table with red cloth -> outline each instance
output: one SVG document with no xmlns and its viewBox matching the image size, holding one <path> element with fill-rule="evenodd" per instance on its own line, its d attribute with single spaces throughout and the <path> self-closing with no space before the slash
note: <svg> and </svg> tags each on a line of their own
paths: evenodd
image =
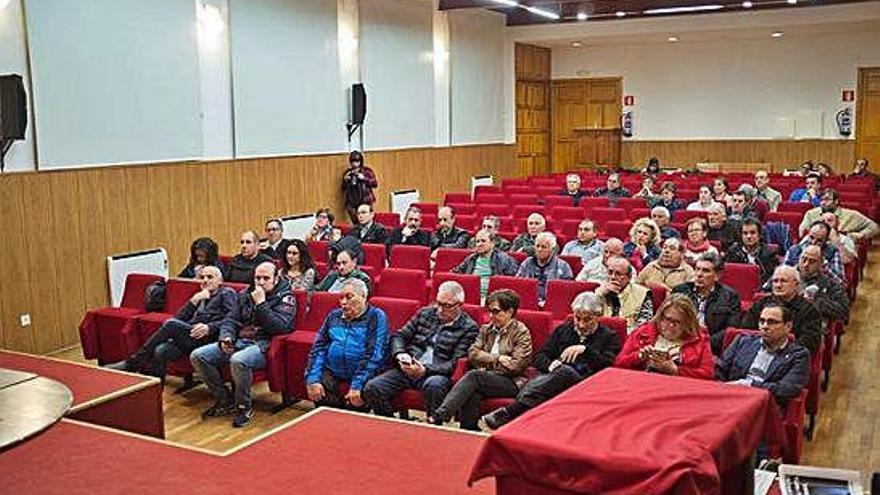
<svg viewBox="0 0 880 495">
<path fill-rule="evenodd" d="M 742 488 L 748 465 L 763 435 L 773 438 L 780 418 L 768 392 L 748 387 L 642 372 L 609 368 L 589 378 L 555 398 L 533 409 L 492 435 L 482 448 L 469 476 L 471 481 L 491 476 L 496 478 L 498 495 L 527 494 L 533 495 L 578 493 L 611 495 L 621 494 L 706 494 L 737 493 Z"/>
<path fill-rule="evenodd" d="M 62 383 L 68 387 L 73 395 L 73 402 L 66 417 L 82 421 L 164 439 L 164 424 L 161 383 L 157 378 L 95 367 L 90 365 L 61 360 L 56 358 L 28 354 L 0 349 L 0 368 L 30 372 Z"/>
</svg>

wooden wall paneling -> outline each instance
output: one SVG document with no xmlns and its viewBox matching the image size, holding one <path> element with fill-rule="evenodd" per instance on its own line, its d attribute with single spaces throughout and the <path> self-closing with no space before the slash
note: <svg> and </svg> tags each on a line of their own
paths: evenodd
<svg viewBox="0 0 880 495">
<path fill-rule="evenodd" d="M 101 199 L 104 216 L 104 233 L 106 242 L 105 250 L 100 252 L 104 255 L 128 252 L 130 248 L 131 233 L 129 229 L 127 207 L 128 190 L 135 188 L 142 188 L 145 184 L 126 184 L 127 173 L 123 167 L 112 167 L 101 170 L 101 182 L 95 186 L 95 191 Z"/>
<path fill-rule="evenodd" d="M 75 214 L 78 210 L 79 184 L 74 178 L 60 174 L 50 174 L 49 179 L 51 194 L 52 222 L 50 237 L 59 241 L 48 247 L 51 251 L 49 256 L 55 259 L 54 272 L 54 279 L 46 282 L 54 285 L 57 295 L 57 320 L 53 328 L 56 342 L 50 343 L 40 342 L 39 352 L 45 352 L 77 343 L 76 335 L 65 329 L 67 322 L 79 320 L 86 308 L 84 280 L 82 266 L 78 261 L 83 258 L 82 248 L 83 244 L 80 227 Z"/>
<path fill-rule="evenodd" d="M 88 307 L 94 307 L 104 304 L 107 299 L 107 282 L 105 256 L 112 252 L 106 231 L 108 227 L 103 196 L 106 185 L 103 180 L 105 170 L 100 169 L 89 169 L 70 175 L 64 175 L 76 181 L 78 187 L 77 208 L 72 214 L 78 222 L 82 255 L 78 262 L 81 268 L 84 291 L 84 304 Z"/>
<path fill-rule="evenodd" d="M 29 310 L 31 298 L 29 284 L 38 269 L 28 265 L 28 250 L 27 234 L 35 230 L 24 222 L 26 202 L 25 198 L 29 195 L 24 176 L 10 175 L 0 176 L 3 191 L 0 195 L 0 223 L 2 230 L 0 237 L 0 247 L 3 253 L 3 261 L 0 265 L 0 277 L 2 281 L 3 296 L 0 300 L 3 316 L 0 330 L 3 334 L 3 344 L 9 348 L 30 351 L 35 350 L 33 331 L 35 324 L 26 330 L 20 327 L 19 314 Z M 41 318 L 42 314 L 34 309 L 35 319 Z"/>
<path fill-rule="evenodd" d="M 860 68 L 857 92 L 857 106 L 855 128 L 856 145 L 854 158 L 864 158 L 868 160 L 870 169 L 875 172 L 880 171 L 880 68 Z"/>
<path fill-rule="evenodd" d="M 148 208 L 150 213 L 151 227 L 147 244 L 151 247 L 165 247 L 168 253 L 169 261 L 169 274 L 175 276 L 188 258 L 188 248 L 191 240 L 195 239 L 192 228 L 198 222 L 188 222 L 179 220 L 183 218 L 189 218 L 189 202 L 195 197 L 204 197 L 204 188 L 190 189 L 174 187 L 174 170 L 178 171 L 180 176 L 185 179 L 189 177 L 188 169 L 196 167 L 183 167 L 177 168 L 165 166 L 147 167 L 150 189 L 148 199 Z"/>
<path fill-rule="evenodd" d="M 551 129 L 550 116 L 550 76 L 551 54 L 550 49 L 524 44 L 515 44 L 516 98 L 516 122 L 518 175 L 525 176 L 549 171 L 549 145 Z"/>
<path fill-rule="evenodd" d="M 151 197 L 153 192 L 151 183 L 149 179 L 149 172 L 147 167 L 127 167 L 123 169 L 125 177 L 125 195 L 120 199 L 117 195 L 117 200 L 125 204 L 123 211 L 126 215 L 126 220 L 128 227 L 128 239 L 129 243 L 128 250 L 137 251 L 153 247 L 150 241 L 157 233 L 152 210 L 149 206 Z"/>
</svg>

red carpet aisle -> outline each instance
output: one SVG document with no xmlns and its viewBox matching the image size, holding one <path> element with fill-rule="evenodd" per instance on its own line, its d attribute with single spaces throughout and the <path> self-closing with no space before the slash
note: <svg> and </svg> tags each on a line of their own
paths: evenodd
<svg viewBox="0 0 880 495">
<path fill-rule="evenodd" d="M 182 493 L 201 494 L 286 493 L 331 495 L 342 494 L 382 495 L 401 492 L 444 495 L 494 495 L 494 483 L 485 480 L 468 489 L 466 482 L 469 469 L 486 436 L 350 413 L 320 409 L 269 433 L 261 439 L 220 456 L 151 439 L 66 420 L 26 443 L 0 455 L 0 470 L 3 474 L 3 491 L 17 495 L 34 494 Z"/>
</svg>

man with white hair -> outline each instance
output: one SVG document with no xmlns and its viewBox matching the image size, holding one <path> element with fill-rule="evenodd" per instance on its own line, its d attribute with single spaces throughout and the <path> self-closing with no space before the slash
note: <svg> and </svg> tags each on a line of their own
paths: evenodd
<svg viewBox="0 0 880 495">
<path fill-rule="evenodd" d="M 801 295 L 800 276 L 796 267 L 783 265 L 776 268 L 771 279 L 772 287 L 772 296 L 763 298 L 755 302 L 741 320 L 739 327 L 757 329 L 760 316 L 763 308 L 773 302 L 783 304 L 793 314 L 793 329 L 797 342 L 805 347 L 812 353 L 817 352 L 821 343 L 822 335 L 822 316 L 814 304 Z"/>
<path fill-rule="evenodd" d="M 547 281 L 556 279 L 573 280 L 573 274 L 570 265 L 564 260 L 554 254 L 557 249 L 557 243 L 555 235 L 550 232 L 541 232 L 535 239 L 534 254 L 521 263 L 516 276 L 523 278 L 533 278 L 538 280 L 538 296 L 539 302 L 543 302 L 546 297 Z"/>
<path fill-rule="evenodd" d="M 439 286 L 434 304 L 421 309 L 396 333 L 390 337 L 390 353 L 391 369 L 368 381 L 363 390 L 363 397 L 377 415 L 389 416 L 393 414 L 393 400 L 404 389 L 415 389 L 423 392 L 428 416 L 432 416 L 452 386 L 452 375 L 458 359 L 466 357 L 470 346 L 476 338 L 478 327 L 472 318 L 461 309 L 465 299 L 464 289 L 457 281 L 446 281 Z"/>
<path fill-rule="evenodd" d="M 584 190 L 581 190 L 581 179 L 579 175 L 575 173 L 571 173 L 566 176 L 566 188 L 559 193 L 560 196 L 567 196 L 571 198 L 573 206 L 579 206 L 579 203 L 582 197 L 588 196 L 588 192 Z"/>
<path fill-rule="evenodd" d="M 694 273 L 693 269 L 685 260 L 680 240 L 672 236 L 663 242 L 660 257 L 643 268 L 637 278 L 642 285 L 655 284 L 664 286 L 669 290 L 678 285 L 690 281 Z"/>
<path fill-rule="evenodd" d="M 388 346 L 388 320 L 384 311 L 367 303 L 368 287 L 362 280 L 352 278 L 343 281 L 340 293 L 340 308 L 331 311 L 326 317 L 320 329 L 310 352 L 305 374 L 308 398 L 317 405 L 366 411 L 368 407 L 362 394 L 365 385 L 386 363 L 386 350 Z M 349 391 L 343 396 L 340 391 L 340 382 L 349 382 Z"/>
<path fill-rule="evenodd" d="M 769 186 L 770 180 L 768 172 L 764 170 L 760 170 L 755 173 L 754 179 L 756 192 L 755 193 L 757 197 L 767 201 L 769 207 L 772 211 L 776 211 L 783 198 L 780 193 Z"/>
<path fill-rule="evenodd" d="M 530 255 L 534 254 L 535 241 L 538 234 L 544 231 L 546 226 L 546 222 L 543 216 L 538 213 L 531 213 L 527 219 L 527 231 L 517 236 L 512 243 L 510 250 L 512 252 L 523 252 Z"/>
<path fill-rule="evenodd" d="M 728 248 L 739 240 L 740 236 L 740 222 L 727 218 L 727 214 L 724 206 L 720 203 L 715 203 L 708 208 L 707 213 L 708 227 L 707 238 L 712 241 L 717 241 L 721 243 L 721 251 L 726 252 Z"/>
<path fill-rule="evenodd" d="M 604 249 L 604 242 L 598 239 L 595 224 L 592 220 L 584 219 L 579 223 L 577 237 L 566 243 L 562 250 L 562 255 L 577 256 L 581 257 L 583 265 L 589 262 L 593 259 L 601 256 Z"/>
<path fill-rule="evenodd" d="M 606 181 L 606 187 L 598 188 L 594 193 L 594 197 L 608 197 L 609 203 L 612 207 L 616 206 L 617 200 L 622 197 L 631 197 L 631 192 L 621 185 L 620 176 L 618 173 L 610 173 Z"/>
<path fill-rule="evenodd" d="M 628 334 L 637 327 L 649 321 L 654 316 L 653 297 L 650 289 L 635 282 L 631 281 L 635 271 L 629 260 L 621 257 L 613 257 L 608 260 L 608 280 L 601 283 L 594 293 L 603 299 L 603 316 L 620 317 L 626 319 Z"/>
<path fill-rule="evenodd" d="M 656 206 L 651 209 L 651 219 L 657 224 L 660 229 L 661 239 L 664 240 L 671 238 L 681 239 L 681 233 L 676 229 L 670 226 L 671 217 L 670 212 L 665 206 Z"/>
<path fill-rule="evenodd" d="M 576 281 L 587 281 L 600 283 L 608 280 L 607 261 L 614 257 L 624 257 L 624 244 L 619 238 L 610 238 L 605 242 L 602 256 L 593 258 L 590 262 L 584 264 L 581 270 L 576 277 Z"/>
<path fill-rule="evenodd" d="M 482 418 L 485 423 L 490 429 L 497 429 L 526 411 L 556 396 L 586 378 L 611 365 L 621 348 L 622 344 L 616 332 L 599 323 L 603 308 L 600 298 L 591 292 L 584 292 L 575 297 L 571 305 L 573 317 L 555 329 L 539 352 L 534 355 L 531 363 L 542 373 L 525 384 L 519 392 L 514 403 L 494 411 Z"/>
</svg>

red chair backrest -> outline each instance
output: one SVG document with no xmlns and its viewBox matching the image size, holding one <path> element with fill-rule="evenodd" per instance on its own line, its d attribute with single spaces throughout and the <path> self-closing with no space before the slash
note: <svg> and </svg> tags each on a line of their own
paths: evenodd
<svg viewBox="0 0 880 495">
<path fill-rule="evenodd" d="M 476 204 L 468 202 L 465 203 L 446 203 L 446 207 L 447 205 L 455 209 L 456 215 L 474 215 L 476 212 Z"/>
<path fill-rule="evenodd" d="M 594 222 L 601 224 L 611 221 L 623 221 L 627 220 L 626 210 L 619 208 L 613 208 L 598 207 L 590 209 L 589 216 Z"/>
<path fill-rule="evenodd" d="M 776 212 L 794 212 L 798 213 L 802 216 L 807 211 L 813 208 L 812 204 L 808 202 L 796 202 L 783 201 L 779 205 Z"/>
<path fill-rule="evenodd" d="M 401 245 L 395 245 L 391 248 L 389 268 L 404 268 L 416 270 L 420 270 L 426 273 L 430 272 L 430 257 L 431 251 L 429 247 L 423 246 Z"/>
<path fill-rule="evenodd" d="M 145 291 L 148 286 L 164 278 L 162 276 L 151 274 L 131 273 L 126 276 L 124 289 L 122 299 L 120 303 L 120 307 L 137 309 L 142 311 L 145 310 Z"/>
<path fill-rule="evenodd" d="M 659 284 L 653 283 L 648 283 L 646 286 L 651 290 L 652 300 L 653 306 L 655 313 L 660 306 L 666 298 L 668 290 L 665 286 Z"/>
<path fill-rule="evenodd" d="M 382 274 L 374 288 L 373 295 L 379 297 L 389 297 L 405 299 L 411 299 L 423 304 L 426 298 L 426 286 L 427 274 L 425 271 L 399 268 L 386 268 Z"/>
<path fill-rule="evenodd" d="M 698 217 L 707 218 L 708 216 L 707 212 L 703 211 L 685 210 L 679 210 L 673 213 L 674 221 L 677 223 L 686 224 L 688 220 Z"/>
<path fill-rule="evenodd" d="M 169 279 L 166 288 L 166 297 L 165 306 L 163 312 L 165 313 L 174 314 L 187 303 L 188 299 L 201 289 L 198 281 L 190 279 Z"/>
<path fill-rule="evenodd" d="M 510 216 L 511 212 L 510 207 L 505 203 L 477 203 L 476 214 L 481 217 L 490 216 L 488 215 L 503 217 Z"/>
<path fill-rule="evenodd" d="M 411 203 L 411 207 L 419 208 L 423 215 L 426 214 L 430 214 L 437 215 L 439 207 L 440 206 L 436 203 L 421 202 Z"/>
<path fill-rule="evenodd" d="M 629 232 L 632 227 L 632 222 L 626 221 L 610 221 L 601 226 L 601 228 L 607 238 L 615 237 L 625 242 L 629 237 Z"/>
<path fill-rule="evenodd" d="M 571 219 L 572 220 L 582 220 L 587 217 L 585 210 L 581 207 L 567 206 L 553 206 L 550 216 L 558 223 Z"/>
<path fill-rule="evenodd" d="M 579 205 L 590 210 L 597 208 L 604 208 L 609 206 L 609 203 L 607 197 L 585 197 L 580 199 Z M 592 219 L 592 216 L 589 217 Z"/>
<path fill-rule="evenodd" d="M 401 223 L 401 219 L 399 213 L 389 212 L 376 212 L 374 217 L 374 221 L 392 229 L 398 227 Z"/>
<path fill-rule="evenodd" d="M 644 218 L 650 218 L 651 214 L 651 208 L 633 208 L 628 210 L 629 218 L 635 219 Z"/>
<path fill-rule="evenodd" d="M 561 206 L 570 207 L 574 206 L 572 198 L 568 196 L 558 195 L 550 195 L 545 197 L 544 202 L 547 208 L 552 208 L 557 206 Z"/>
<path fill-rule="evenodd" d="M 722 352 L 728 348 L 730 344 L 734 341 L 737 336 L 742 335 L 758 335 L 758 330 L 729 327 L 725 329 L 723 338 L 722 347 Z"/>
<path fill-rule="evenodd" d="M 500 289 L 511 289 L 519 295 L 520 299 L 520 308 L 527 310 L 538 310 L 538 279 L 519 278 L 508 276 L 491 276 L 489 281 L 488 294 Z"/>
<path fill-rule="evenodd" d="M 369 302 L 384 311 L 387 316 L 389 333 L 395 333 L 400 330 L 421 307 L 419 302 L 408 299 L 402 299 L 386 297 L 372 297 Z"/>
<path fill-rule="evenodd" d="M 513 206 L 512 210 L 513 214 L 512 216 L 517 219 L 523 219 L 527 218 L 530 214 L 534 213 L 538 213 L 542 215 L 542 216 L 546 216 L 546 209 L 544 205 L 532 204 L 518 204 Z"/>
<path fill-rule="evenodd" d="M 504 195 L 499 192 L 497 193 L 489 193 L 475 194 L 475 198 L 474 200 L 478 205 L 483 204 L 498 204 L 502 203 L 506 205 L 507 201 Z"/>
<path fill-rule="evenodd" d="M 615 317 L 600 317 L 598 321 L 601 324 L 616 332 L 620 339 L 621 347 L 625 343 L 628 335 L 627 330 L 627 322 L 625 318 Z"/>
<path fill-rule="evenodd" d="M 479 196 L 486 194 L 502 194 L 502 190 L 500 186 L 490 185 L 480 185 L 475 187 L 474 191 L 474 195 L 475 199 Z"/>
<path fill-rule="evenodd" d="M 576 277 L 581 270 L 583 266 L 583 260 L 580 256 L 574 255 L 560 255 L 560 258 L 568 263 L 572 271 L 572 275 Z M 560 247 L 565 244 L 560 241 Z"/>
<path fill-rule="evenodd" d="M 752 301 L 761 284 L 760 273 L 760 269 L 757 265 L 740 263 L 726 263 L 720 277 L 720 282 L 733 288 L 740 296 L 741 300 L 748 301 Z"/>
<path fill-rule="evenodd" d="M 467 249 L 441 248 L 437 250 L 434 269 L 435 272 L 449 272 L 463 261 L 468 255 L 471 252 Z"/>
<path fill-rule="evenodd" d="M 550 312 L 544 311 L 521 310 L 515 314 L 516 319 L 525 324 L 529 330 L 532 341 L 533 354 L 541 349 L 551 333 L 552 329 L 553 316 Z"/>
<path fill-rule="evenodd" d="M 465 303 L 468 304 L 480 305 L 480 280 L 479 276 L 470 274 L 461 274 L 445 272 L 435 272 L 432 279 L 431 292 L 428 301 L 434 301 L 439 287 L 442 283 L 451 280 L 459 283 L 465 291 Z"/>
<path fill-rule="evenodd" d="M 224 282 L 220 285 L 233 289 L 236 292 L 240 292 L 245 289 L 249 287 L 249 285 L 244 283 L 230 282 Z"/>
<path fill-rule="evenodd" d="M 471 203 L 472 201 L 471 195 L 468 193 L 446 193 L 444 197 L 444 204 L 447 205 L 451 203 Z"/>
<path fill-rule="evenodd" d="M 307 248 L 314 262 L 320 262 L 329 263 L 329 241 L 307 241 Z"/>
<path fill-rule="evenodd" d="M 429 231 L 433 231 L 437 229 L 438 221 L 437 214 L 423 213 L 421 216 L 421 228 Z"/>
<path fill-rule="evenodd" d="M 456 226 L 469 232 L 473 232 L 475 230 L 477 223 L 477 215 L 472 215 L 460 214 L 456 213 L 455 220 L 455 224 Z"/>
<path fill-rule="evenodd" d="M 462 306 L 462 310 L 466 313 L 476 322 L 478 326 L 485 324 L 488 320 L 488 313 L 485 308 L 479 305 L 469 304 L 465 304 Z"/>
<path fill-rule="evenodd" d="M 507 196 L 507 200 L 510 205 L 536 205 L 538 202 L 538 195 L 533 193 L 529 193 L 527 194 L 510 194 Z"/>
<path fill-rule="evenodd" d="M 296 330 L 315 332 L 319 330 L 329 312 L 339 307 L 339 294 L 327 292 L 314 292 L 311 296 L 308 309 Z"/>
<path fill-rule="evenodd" d="M 581 282 L 565 280 L 550 280 L 547 284 L 545 310 L 550 312 L 556 320 L 565 320 L 571 313 L 570 306 L 575 297 L 582 292 L 595 290 L 599 284 L 592 282 Z"/>
<path fill-rule="evenodd" d="M 528 258 L 530 256 L 526 253 L 521 251 L 516 251 L 518 252 L 509 252 L 508 254 L 515 259 L 518 264 L 520 264 Z"/>
<path fill-rule="evenodd" d="M 293 292 L 296 304 L 296 311 L 293 326 L 293 330 L 301 328 L 305 320 L 308 309 L 308 292 L 301 289 L 295 289 Z"/>
<path fill-rule="evenodd" d="M 633 198 L 623 197 L 618 199 L 617 204 L 616 204 L 618 208 L 622 208 L 629 212 L 630 212 L 634 209 L 640 209 L 647 208 L 647 201 L 643 198 Z"/>
<path fill-rule="evenodd" d="M 380 275 L 385 266 L 386 258 L 386 248 L 384 244 L 362 244 L 361 248 L 364 255 L 364 266 L 372 267 L 376 275 Z"/>
</svg>

